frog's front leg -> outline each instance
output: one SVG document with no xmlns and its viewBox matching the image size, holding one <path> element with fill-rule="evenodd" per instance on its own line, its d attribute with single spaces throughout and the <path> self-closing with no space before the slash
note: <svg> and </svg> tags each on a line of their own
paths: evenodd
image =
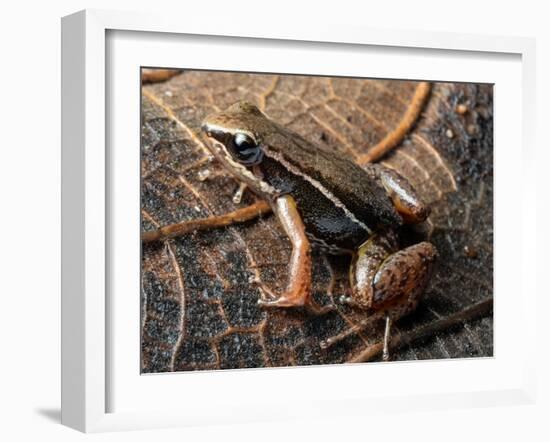
<svg viewBox="0 0 550 442">
<path fill-rule="evenodd" d="M 350 280 L 352 288 L 352 303 L 364 309 L 382 313 L 386 316 L 396 319 L 414 310 L 425 288 L 431 274 L 437 253 L 435 248 L 430 242 L 423 242 L 413 245 L 402 250 L 397 250 L 397 242 L 393 232 L 380 235 L 375 235 L 362 245 L 354 258 L 350 271 Z"/>
<path fill-rule="evenodd" d="M 311 270 L 312 266 L 311 253 L 311 247 L 306 235 L 305 227 L 297 208 L 295 200 L 289 195 L 285 195 L 277 198 L 274 206 L 274 210 L 277 216 L 292 244 L 292 250 L 291 259 L 289 265 L 289 279 L 286 291 L 282 295 L 267 300 L 261 299 L 257 302 L 264 306 L 289 307 L 296 307 L 309 306 L 313 305 L 311 298 Z"/>
</svg>

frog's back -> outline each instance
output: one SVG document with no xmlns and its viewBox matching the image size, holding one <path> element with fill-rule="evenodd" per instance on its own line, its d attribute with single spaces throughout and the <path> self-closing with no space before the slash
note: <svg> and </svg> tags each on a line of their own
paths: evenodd
<svg viewBox="0 0 550 442">
<path fill-rule="evenodd" d="M 287 163 L 287 167 L 291 173 L 300 174 L 336 204 L 343 206 L 350 215 L 362 222 L 370 231 L 385 227 L 395 228 L 401 225 L 403 221 L 381 184 L 357 164 L 340 153 L 316 146 L 296 134 L 289 134 L 284 128 L 279 136 L 287 138 L 287 142 L 276 142 L 266 147 L 266 156 L 276 156 L 279 161 Z"/>
</svg>

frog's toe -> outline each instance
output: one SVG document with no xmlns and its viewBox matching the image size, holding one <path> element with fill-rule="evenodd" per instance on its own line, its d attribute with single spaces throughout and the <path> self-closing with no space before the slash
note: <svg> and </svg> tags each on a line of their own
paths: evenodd
<svg viewBox="0 0 550 442">
<path fill-rule="evenodd" d="M 300 297 L 283 295 L 278 297 L 269 299 L 261 299 L 263 298 L 258 299 L 258 305 L 265 307 L 304 307 L 304 302 Z"/>
<path fill-rule="evenodd" d="M 357 303 L 357 301 L 351 296 L 347 295 L 343 295 L 338 298 L 340 303 L 341 304 L 357 308 L 361 308 L 361 305 Z"/>
<path fill-rule="evenodd" d="M 352 302 L 352 298 L 350 296 L 342 295 L 338 298 L 340 303 L 344 304 Z"/>
</svg>

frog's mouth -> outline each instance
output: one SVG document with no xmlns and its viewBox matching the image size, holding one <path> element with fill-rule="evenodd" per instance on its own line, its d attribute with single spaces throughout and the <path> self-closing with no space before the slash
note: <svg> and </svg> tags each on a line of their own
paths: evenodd
<svg viewBox="0 0 550 442">
<path fill-rule="evenodd" d="M 211 132 L 205 132 L 207 140 L 206 146 L 213 155 L 219 161 L 227 168 L 231 169 L 239 166 L 244 167 L 232 159 L 230 154 L 225 146 L 223 142 L 219 141 L 216 137 L 213 136 Z"/>
<path fill-rule="evenodd" d="M 277 190 L 266 182 L 258 178 L 249 168 L 235 160 L 228 151 L 225 145 L 207 131 L 205 132 L 208 139 L 207 147 L 217 160 L 233 175 L 248 186 L 253 190 L 261 194 L 266 194 L 274 196 L 278 194 Z"/>
<path fill-rule="evenodd" d="M 219 156 L 224 155 L 225 147 L 222 143 L 212 136 L 212 133 L 209 132 L 205 132 L 206 137 L 207 141 L 205 144 L 209 151 L 213 154 L 219 159 Z"/>
</svg>

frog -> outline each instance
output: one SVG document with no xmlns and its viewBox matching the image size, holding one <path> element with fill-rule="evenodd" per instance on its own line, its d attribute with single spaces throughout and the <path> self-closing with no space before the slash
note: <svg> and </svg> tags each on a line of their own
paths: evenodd
<svg viewBox="0 0 550 442">
<path fill-rule="evenodd" d="M 336 150 L 312 142 L 272 120 L 254 104 L 241 100 L 226 109 L 206 116 L 200 126 L 207 139 L 207 148 L 226 170 L 259 197 L 267 201 L 291 243 L 292 249 L 288 266 L 288 281 L 285 291 L 277 294 L 267 288 L 257 301 L 263 308 L 305 308 L 315 312 L 321 310 L 312 297 L 312 248 L 334 255 L 350 255 L 349 279 L 352 295 L 343 297 L 342 301 L 365 311 L 367 315 L 383 315 L 388 322 L 402 317 L 415 309 L 430 279 L 438 253 L 435 246 L 426 240 L 400 248 L 399 231 L 403 226 L 424 223 L 431 211 L 409 181 L 396 171 L 377 163 L 361 165 Z"/>
</svg>

